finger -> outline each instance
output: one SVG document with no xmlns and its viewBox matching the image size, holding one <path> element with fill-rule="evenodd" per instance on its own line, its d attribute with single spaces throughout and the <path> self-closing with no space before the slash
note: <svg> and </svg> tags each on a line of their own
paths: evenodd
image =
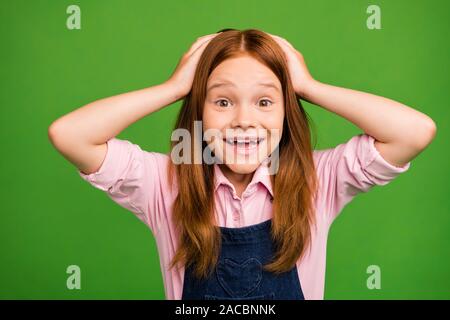
<svg viewBox="0 0 450 320">
<path fill-rule="evenodd" d="M 294 48 L 290 42 L 283 38 L 278 36 L 276 36 L 276 37 L 279 41 L 283 43 L 289 47 Z"/>
<path fill-rule="evenodd" d="M 276 40 L 280 40 L 281 38 L 282 37 L 272 34 L 269 33 L 269 35 L 275 39 Z"/>
<path fill-rule="evenodd" d="M 281 37 L 275 35 L 269 34 L 276 42 L 284 47 L 284 42 L 283 42 Z"/>
<path fill-rule="evenodd" d="M 294 49 L 294 47 L 290 42 L 283 38 L 280 38 L 283 43 L 284 43 L 291 48 Z"/>
<path fill-rule="evenodd" d="M 278 38 L 274 38 L 279 45 L 280 45 L 284 52 L 286 56 L 287 57 L 291 55 L 291 54 L 295 54 L 299 53 L 289 42 L 284 39 L 280 37 L 276 37 Z"/>
<path fill-rule="evenodd" d="M 192 56 L 197 55 L 202 53 L 206 47 L 206 46 L 210 41 L 213 38 L 209 38 L 211 39 L 208 39 L 199 44 L 199 46 L 197 46 L 197 48 L 189 55 Z"/>
<path fill-rule="evenodd" d="M 280 46 L 287 61 L 288 62 L 295 56 L 298 51 L 291 47 L 283 41 L 277 39 L 277 42 Z"/>
<path fill-rule="evenodd" d="M 188 51 L 188 55 L 192 54 L 202 43 L 208 39 L 208 36 L 205 36 L 197 38 L 197 40 L 193 43 Z"/>
<path fill-rule="evenodd" d="M 280 45 L 280 46 L 284 51 L 286 50 L 290 50 L 290 48 L 286 43 L 281 40 L 281 38 L 277 37 L 273 39 Z"/>
<path fill-rule="evenodd" d="M 206 41 L 208 41 L 215 37 L 218 33 L 216 33 L 214 34 L 206 35 L 199 38 L 196 41 L 191 47 L 187 53 L 189 55 L 190 55 L 200 47 Z"/>
<path fill-rule="evenodd" d="M 279 36 L 275 35 L 273 35 L 269 33 L 269 35 L 271 35 L 276 40 L 280 43 L 280 42 L 288 46 L 289 47 L 294 49 L 294 47 L 290 42 L 283 38 Z"/>
</svg>

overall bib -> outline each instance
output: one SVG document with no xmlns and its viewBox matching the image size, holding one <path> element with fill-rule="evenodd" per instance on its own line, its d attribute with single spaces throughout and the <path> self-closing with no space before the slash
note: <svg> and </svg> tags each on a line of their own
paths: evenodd
<svg viewBox="0 0 450 320">
<path fill-rule="evenodd" d="M 241 228 L 229 228 L 221 227 L 222 243 L 218 262 L 216 267 L 209 277 L 199 280 L 192 274 L 192 266 L 188 266 L 185 270 L 182 299 L 199 300 L 215 300 L 219 299 L 228 300 L 267 300 L 271 299 L 282 300 L 304 300 L 296 265 L 290 270 L 279 275 L 264 270 L 263 266 L 273 259 L 274 251 L 274 245 L 270 233 L 272 220 L 268 220 L 261 223 Z"/>
</svg>

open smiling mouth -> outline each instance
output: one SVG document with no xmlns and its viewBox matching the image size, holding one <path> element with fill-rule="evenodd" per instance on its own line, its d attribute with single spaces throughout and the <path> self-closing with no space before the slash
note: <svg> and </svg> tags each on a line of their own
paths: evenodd
<svg viewBox="0 0 450 320">
<path fill-rule="evenodd" d="M 247 154 L 257 149 L 261 142 L 265 140 L 264 138 L 252 137 L 248 137 L 242 138 L 238 137 L 234 137 L 234 138 L 223 139 L 226 143 L 227 144 L 233 147 L 236 152 L 240 153 Z"/>
</svg>

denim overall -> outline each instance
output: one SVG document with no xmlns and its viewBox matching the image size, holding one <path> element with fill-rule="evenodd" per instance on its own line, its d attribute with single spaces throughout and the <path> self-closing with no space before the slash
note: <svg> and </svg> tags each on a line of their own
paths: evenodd
<svg viewBox="0 0 450 320">
<path fill-rule="evenodd" d="M 296 265 L 290 270 L 279 275 L 265 271 L 262 267 L 270 261 L 274 253 L 274 247 L 270 233 L 272 220 L 268 220 L 258 224 L 239 228 L 229 228 L 221 227 L 222 243 L 221 250 L 216 268 L 208 278 L 199 280 L 192 274 L 192 266 L 188 266 L 185 270 L 182 299 L 197 300 L 223 300 L 268 300 L 272 299 L 281 300 L 304 300 Z"/>
</svg>

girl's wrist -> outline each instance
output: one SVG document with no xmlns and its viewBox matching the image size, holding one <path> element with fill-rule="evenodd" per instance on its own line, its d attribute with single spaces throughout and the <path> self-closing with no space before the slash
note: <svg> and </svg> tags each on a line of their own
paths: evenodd
<svg viewBox="0 0 450 320">
<path fill-rule="evenodd" d="M 170 79 L 163 83 L 164 86 L 167 87 L 173 92 L 174 100 L 177 101 L 181 99 L 186 96 L 187 93 L 185 91 L 177 82 Z"/>
<path fill-rule="evenodd" d="M 308 101 L 309 101 L 312 99 L 315 88 L 320 85 L 320 82 L 314 79 L 315 78 L 310 78 L 309 80 L 304 83 L 299 91 L 301 92 L 297 93 L 300 95 L 301 99 Z"/>
</svg>

